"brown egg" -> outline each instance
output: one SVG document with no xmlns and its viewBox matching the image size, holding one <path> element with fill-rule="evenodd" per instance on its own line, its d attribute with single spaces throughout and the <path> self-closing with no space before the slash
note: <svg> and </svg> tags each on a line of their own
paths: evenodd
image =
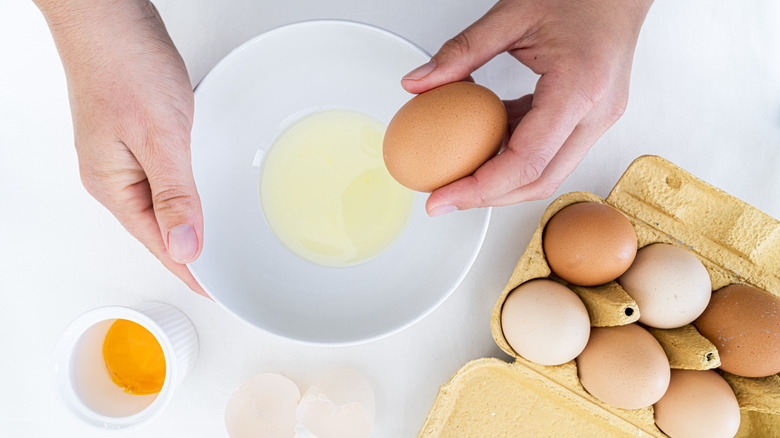
<svg viewBox="0 0 780 438">
<path fill-rule="evenodd" d="M 736 435 L 740 425 L 740 411 L 736 397 L 730 386 L 717 372 L 709 370 L 672 370 L 669 386 L 665 394 L 654 406 L 654 416 L 656 424 L 661 430 L 672 438 L 732 438 Z"/>
<path fill-rule="evenodd" d="M 721 368 L 730 373 L 746 377 L 766 377 L 780 372 L 780 300 L 767 292 L 751 286 L 734 284 L 724 287 L 713 293 L 708 306 L 703 313 L 694 323 L 699 332 L 714 344 L 718 351 L 721 361 Z"/>
<path fill-rule="evenodd" d="M 629 220 L 619 211 L 607 205 L 590 202 L 583 202 L 567 206 L 554 215 L 545 226 L 543 237 L 543 248 L 547 262 L 556 275 L 570 283 L 583 286 L 594 286 L 614 280 L 626 271 L 633 261 L 637 251 L 637 239 L 635 231 Z"/>
<path fill-rule="evenodd" d="M 592 327 L 589 341 L 584 350 L 576 360 L 580 380 L 584 388 L 597 399 L 616 407 L 626 409 L 638 409 L 647 407 L 657 402 L 664 394 L 669 384 L 670 376 L 670 367 L 668 359 L 658 341 L 646 330 L 635 324 L 621 326 L 600 328 Z"/>
<path fill-rule="evenodd" d="M 431 90 L 414 97 L 400 109 L 389 123 L 384 137 L 383 148 L 384 161 L 389 172 L 400 184 L 417 191 L 429 192 L 469 175 L 497 153 L 503 141 L 508 126 L 506 110 L 501 100 L 487 88 L 470 82 L 455 82 Z"/>
</svg>

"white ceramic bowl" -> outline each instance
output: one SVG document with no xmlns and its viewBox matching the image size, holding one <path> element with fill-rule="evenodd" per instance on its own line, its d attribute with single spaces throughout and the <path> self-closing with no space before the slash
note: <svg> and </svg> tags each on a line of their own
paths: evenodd
<svg viewBox="0 0 780 438">
<path fill-rule="evenodd" d="M 259 196 L 260 158 L 284 128 L 304 115 L 324 109 L 339 108 L 361 112 L 387 124 L 398 109 L 412 97 L 400 87 L 401 76 L 429 59 L 425 52 L 395 34 L 364 24 L 342 21 L 308 21 L 278 28 L 247 42 L 224 58 L 200 83 L 195 90 L 195 115 L 192 137 L 193 168 L 204 211 L 204 247 L 200 258 L 189 266 L 196 278 L 214 300 L 240 319 L 269 332 L 306 343 L 325 344 L 350 344 L 371 340 L 403 329 L 432 311 L 459 285 L 473 263 L 485 236 L 490 216 L 490 209 L 462 211 L 430 219 L 423 210 L 427 194 L 417 194 L 411 220 L 397 240 L 379 256 L 360 265 L 338 268 L 323 267 L 300 258 L 281 244 L 266 224 Z"/>
<path fill-rule="evenodd" d="M 147 302 L 134 307 L 110 306 L 93 309 L 76 318 L 63 331 L 55 347 L 54 385 L 59 399 L 77 416 L 90 425 L 107 430 L 128 430 L 147 424 L 159 416 L 172 398 L 175 390 L 193 367 L 198 353 L 198 339 L 193 325 L 181 311 L 167 304 L 155 302 Z M 147 329 L 157 340 L 162 348 L 165 359 L 166 373 L 162 388 L 158 394 L 144 395 L 127 394 L 113 382 L 106 368 L 102 350 L 107 331 L 117 318 L 132 321 Z"/>
</svg>

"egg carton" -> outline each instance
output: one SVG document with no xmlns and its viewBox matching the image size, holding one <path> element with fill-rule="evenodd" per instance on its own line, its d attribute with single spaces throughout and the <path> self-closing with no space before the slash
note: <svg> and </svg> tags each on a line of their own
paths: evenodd
<svg viewBox="0 0 780 438">
<path fill-rule="evenodd" d="M 500 319 L 503 304 L 509 293 L 520 284 L 535 278 L 555 278 L 545 259 L 542 246 L 542 233 L 548 220 L 562 208 L 577 202 L 596 202 L 612 206 L 628 217 L 636 230 L 639 247 L 661 242 L 684 248 L 697 256 L 708 270 L 714 291 L 731 283 L 749 284 L 767 291 L 780 299 L 780 222 L 749 205 L 702 181 L 664 159 L 656 156 L 642 156 L 630 165 L 605 200 L 591 193 L 575 192 L 558 197 L 545 211 L 527 249 L 517 264 L 492 313 L 491 325 L 493 337 L 500 348 L 514 358 L 513 364 L 494 358 L 484 358 L 467 363 L 440 390 L 417 438 L 551 436 L 581 437 L 628 436 L 666 437 L 655 425 L 652 407 L 634 410 L 616 408 L 595 398 L 584 389 L 579 380 L 575 361 L 555 366 L 544 366 L 528 361 L 513 351 L 503 335 Z M 741 424 L 737 437 L 780 437 L 780 374 L 764 378 L 744 378 L 718 370 L 735 392 L 741 410 Z M 703 370 L 716 368 L 721 364 L 716 348 L 690 324 L 676 329 L 650 329 L 668 356 L 671 368 Z M 594 327 L 618 326 L 638 321 L 640 311 L 635 301 L 615 281 L 596 287 L 569 286 L 584 302 Z"/>
</svg>

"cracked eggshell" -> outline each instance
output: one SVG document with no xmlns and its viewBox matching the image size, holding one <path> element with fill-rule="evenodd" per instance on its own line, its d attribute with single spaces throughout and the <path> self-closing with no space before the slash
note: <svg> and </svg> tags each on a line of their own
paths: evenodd
<svg viewBox="0 0 780 438">
<path fill-rule="evenodd" d="M 305 429 L 318 438 L 366 438 L 370 434 L 375 415 L 375 400 L 373 390 L 367 379 L 357 371 L 350 369 L 339 369 L 326 374 L 306 391 L 301 399 L 296 412 L 297 419 Z"/>
<path fill-rule="evenodd" d="M 295 437 L 296 419 L 296 408 L 300 399 L 300 392 L 296 384 L 286 377 L 271 373 L 262 373 L 247 380 L 229 397 L 225 410 L 225 422 L 230 438 L 291 438 Z"/>
</svg>

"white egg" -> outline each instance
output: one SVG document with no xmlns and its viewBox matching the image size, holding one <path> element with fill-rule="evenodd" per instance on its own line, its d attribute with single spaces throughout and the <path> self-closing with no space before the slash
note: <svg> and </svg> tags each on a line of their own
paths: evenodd
<svg viewBox="0 0 780 438">
<path fill-rule="evenodd" d="M 373 390 L 367 379 L 357 371 L 350 369 L 339 369 L 326 374 L 306 391 L 300 401 L 297 411 L 297 418 L 301 425 L 309 432 L 318 438 L 365 438 L 369 436 L 375 415 L 375 402 Z"/>
<path fill-rule="evenodd" d="M 300 391 L 296 384 L 286 377 L 277 374 L 265 373 L 254 376 L 243 383 L 230 397 L 225 408 L 225 424 L 231 438 L 294 438 L 297 423 L 296 416 L 296 409 L 300 398 Z"/>
<path fill-rule="evenodd" d="M 559 365 L 570 361 L 577 357 L 587 345 L 591 329 L 589 316 L 586 307 L 577 295 L 567 287 L 554 281 L 546 279 L 536 279 L 521 284 L 509 294 L 502 307 L 501 320 L 502 330 L 506 340 L 516 353 L 531 361 L 544 365 Z"/>
<path fill-rule="evenodd" d="M 647 326 L 665 329 L 677 328 L 692 322 L 702 314 L 710 301 L 712 286 L 708 271 L 699 259 L 691 252 L 679 247 L 668 244 L 656 243 L 644 247 L 638 250 L 635 260 L 626 272 L 617 280 L 629 296 L 636 301 L 640 315 L 639 322 Z"/>
</svg>

